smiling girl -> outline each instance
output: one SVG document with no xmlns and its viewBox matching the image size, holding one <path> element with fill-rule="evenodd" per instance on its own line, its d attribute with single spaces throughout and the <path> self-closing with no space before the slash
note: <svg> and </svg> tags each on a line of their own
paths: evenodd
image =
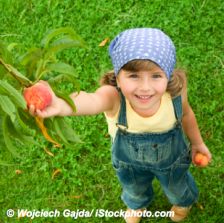
<svg viewBox="0 0 224 223">
<path fill-rule="evenodd" d="M 108 130 L 112 140 L 112 162 L 122 188 L 122 199 L 128 208 L 127 215 L 125 219 L 127 223 L 138 223 L 141 219 L 140 215 L 135 216 L 128 213 L 142 213 L 151 203 L 153 199 L 153 191 L 152 182 L 155 178 L 159 181 L 164 192 L 172 205 L 174 216 L 170 218 L 176 222 L 185 219 L 192 206 L 198 200 L 198 190 L 194 180 L 188 169 L 197 152 L 204 154 L 211 161 L 211 155 L 202 138 L 193 112 L 188 102 L 186 86 L 186 77 L 184 71 L 174 70 L 176 59 L 176 54 L 173 42 L 165 33 L 158 29 L 148 28 L 128 29 L 117 35 L 110 44 L 109 51 L 114 70 L 105 74 L 101 81 L 102 86 L 93 93 L 82 91 L 71 95 L 77 110 L 76 114 L 63 99 L 57 97 L 46 82 L 39 83 L 48 86 L 53 98 L 52 103 L 44 111 L 36 110 L 32 104 L 29 109 L 31 114 L 45 118 L 53 116 L 90 115 L 104 113 L 108 124 Z"/>
</svg>

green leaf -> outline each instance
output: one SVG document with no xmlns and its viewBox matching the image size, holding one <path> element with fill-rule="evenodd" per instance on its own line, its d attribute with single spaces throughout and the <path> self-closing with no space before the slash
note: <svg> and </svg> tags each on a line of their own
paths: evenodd
<svg viewBox="0 0 224 223">
<path fill-rule="evenodd" d="M 78 92 L 80 89 L 80 87 L 79 82 L 75 73 L 75 68 L 72 66 L 68 64 L 64 63 L 57 63 L 55 64 L 51 64 L 47 66 L 47 69 L 50 71 L 60 73 L 60 74 L 55 77 L 53 77 L 48 80 L 51 84 L 52 86 L 56 86 L 56 88 L 58 87 L 58 83 L 60 82 L 67 81 L 71 84 L 73 84 L 73 86 Z"/>
<path fill-rule="evenodd" d="M 39 48 L 35 48 L 37 47 L 29 49 L 27 53 L 20 57 L 19 59 L 22 65 L 24 65 L 26 67 L 27 75 L 32 79 L 36 80 L 36 78 L 32 76 L 37 72 L 38 63 L 39 65 L 40 61 L 41 60 L 42 60 L 44 56 L 44 50 Z"/>
<path fill-rule="evenodd" d="M 78 80 L 78 79 L 75 78 L 69 74 L 61 74 L 54 77 L 50 78 L 48 81 L 53 89 L 56 89 L 56 91 L 58 90 L 58 86 L 60 83 L 67 82 L 70 84 L 72 84 L 74 89 L 75 89 L 76 92 L 79 92 L 80 90 L 80 84 Z"/>
<path fill-rule="evenodd" d="M 30 134 L 28 133 L 26 134 L 30 135 L 35 135 L 36 131 L 39 130 L 38 125 L 37 127 L 36 122 L 33 116 L 30 115 L 29 112 L 20 108 L 18 108 L 17 111 L 18 112 L 17 116 L 18 120 L 22 120 L 20 121 L 22 124 L 22 121 L 27 128 L 27 131 L 30 131 Z"/>
<path fill-rule="evenodd" d="M 6 63 L 11 63 L 12 61 L 12 56 L 8 49 L 8 47 L 4 42 L 0 40 L 0 58 L 4 59 L 4 61 L 8 62 Z"/>
<path fill-rule="evenodd" d="M 61 129 L 63 135 L 66 140 L 66 141 L 80 143 L 82 142 L 79 136 L 76 135 L 73 128 L 68 124 L 64 118 L 60 117 L 54 117 L 53 123 L 54 122 L 56 121 L 57 128 Z"/>
<path fill-rule="evenodd" d="M 44 48 L 48 48 L 50 44 L 51 41 L 59 36 L 68 35 L 71 39 L 75 40 L 79 40 L 80 42 L 82 41 L 84 45 L 84 41 L 81 38 L 72 28 L 68 27 L 60 27 L 62 28 L 53 29 L 49 31 L 43 39 L 42 38 L 41 44 Z"/>
<path fill-rule="evenodd" d="M 21 85 L 22 83 L 22 86 L 29 86 L 33 83 L 30 80 L 21 73 L 15 68 L 9 64 L 6 64 L 0 57 L 0 62 L 5 68 L 11 76 L 13 76 L 16 80 L 20 82 Z"/>
<path fill-rule="evenodd" d="M 28 86 L 32 85 L 32 82 L 26 77 L 16 69 L 12 66 L 10 65 L 7 66 L 10 68 L 11 72 L 13 72 L 15 77 L 22 83 L 23 83 L 23 86 Z"/>
<path fill-rule="evenodd" d="M 43 54 L 43 49 L 37 48 L 38 47 L 34 47 L 30 49 L 27 52 L 19 58 L 21 64 L 27 66 L 25 65 L 29 65 L 31 63 L 37 63 L 37 61 L 38 61 L 42 58 Z"/>
<path fill-rule="evenodd" d="M 12 138 L 10 137 L 9 132 L 10 128 L 12 128 L 12 121 L 11 123 L 10 119 L 8 115 L 5 115 L 3 119 L 2 125 L 3 133 L 4 142 L 7 148 L 13 156 L 18 157 L 16 158 L 20 158 L 20 156 L 17 151 L 16 147 L 14 146 L 12 142 Z"/>
<path fill-rule="evenodd" d="M 78 40 L 74 40 L 67 37 L 64 37 L 56 41 L 48 48 L 47 53 L 48 54 L 55 54 L 65 49 L 67 49 L 75 47 L 85 47 L 84 43 L 82 41 Z"/>
<path fill-rule="evenodd" d="M 60 137 L 64 144 L 72 146 L 74 146 L 74 143 L 80 143 L 82 142 L 78 136 L 74 133 L 74 131 L 66 121 L 65 118 L 61 117 L 54 117 L 52 121 L 53 121 L 53 127 L 57 135 Z"/>
<path fill-rule="evenodd" d="M 13 139 L 17 139 L 21 144 L 28 146 L 34 145 L 38 145 L 38 143 L 34 140 L 32 136 L 25 135 L 24 130 L 19 129 L 15 127 L 15 121 L 14 124 L 11 120 L 11 124 L 9 129 L 8 130 L 11 137 L 13 137 Z M 20 119 L 20 123 L 21 121 L 21 120 L 18 114 L 17 115 L 17 119 Z M 32 135 L 29 133 L 33 130 L 29 130 L 31 131 L 27 133 L 30 135 Z"/>
<path fill-rule="evenodd" d="M 68 140 L 66 138 L 63 133 L 64 130 L 62 129 L 60 124 L 62 117 L 54 117 L 53 120 L 53 126 L 56 133 L 61 139 L 65 144 L 69 144 Z"/>
<path fill-rule="evenodd" d="M 57 96 L 65 100 L 71 107 L 74 113 L 75 111 L 76 113 L 76 108 L 74 103 L 70 96 L 70 95 L 65 94 L 64 92 L 60 91 L 55 88 L 52 87 L 53 90 L 56 95 Z"/>
<path fill-rule="evenodd" d="M 0 81 L 0 93 L 8 96 L 17 106 L 22 108 L 25 109 L 26 107 L 26 103 L 23 97 L 18 90 L 17 90 L 11 85 L 5 81 L 1 80 Z"/>
<path fill-rule="evenodd" d="M 73 78 L 77 75 L 74 74 L 76 73 L 74 67 L 68 64 L 61 62 L 60 63 L 56 63 L 47 65 L 47 69 L 51 71 L 54 71 L 59 73 L 71 75 Z"/>
<path fill-rule="evenodd" d="M 14 121 L 16 117 L 16 109 L 13 103 L 9 98 L 9 97 L 2 95 L 0 95 L 0 105 L 3 111 L 9 115 L 12 121 Z"/>
<path fill-rule="evenodd" d="M 17 131 L 20 132 L 25 135 L 34 136 L 36 132 L 33 128 L 31 128 L 27 122 L 28 122 L 28 120 L 24 120 L 21 115 L 21 112 L 17 111 L 19 112 L 16 112 L 16 118 L 13 123 L 14 126 Z M 31 115 L 29 118 L 30 122 L 31 122 L 33 118 Z"/>
</svg>

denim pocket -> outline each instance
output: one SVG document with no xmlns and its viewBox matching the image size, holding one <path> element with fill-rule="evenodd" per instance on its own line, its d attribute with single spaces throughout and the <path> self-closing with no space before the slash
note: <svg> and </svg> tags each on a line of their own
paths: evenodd
<svg viewBox="0 0 224 223">
<path fill-rule="evenodd" d="M 140 162 L 149 163 L 153 164 L 158 163 L 165 160 L 169 159 L 169 158 L 171 154 L 172 142 L 172 138 L 168 138 L 168 139 L 162 142 L 152 141 L 139 141 L 137 142 L 133 141 L 129 143 L 129 148 L 131 156 L 132 154 L 132 159 Z"/>
</svg>

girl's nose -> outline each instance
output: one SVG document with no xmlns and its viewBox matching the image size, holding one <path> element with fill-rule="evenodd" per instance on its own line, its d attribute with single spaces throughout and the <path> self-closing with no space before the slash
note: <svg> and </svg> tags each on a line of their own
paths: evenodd
<svg viewBox="0 0 224 223">
<path fill-rule="evenodd" d="M 141 90 L 144 91 L 151 91 L 151 84 L 149 80 L 150 79 L 145 79 L 143 80 L 142 81 L 141 86 Z"/>
</svg>

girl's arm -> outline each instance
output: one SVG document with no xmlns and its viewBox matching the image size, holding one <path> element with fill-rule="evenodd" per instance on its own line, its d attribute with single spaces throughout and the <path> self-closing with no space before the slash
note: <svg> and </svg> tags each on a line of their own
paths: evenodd
<svg viewBox="0 0 224 223">
<path fill-rule="evenodd" d="M 119 94 L 116 88 L 112 86 L 106 85 L 99 88 L 93 93 L 88 93 L 84 91 L 77 93 L 72 93 L 70 96 L 74 103 L 76 108 L 76 112 L 74 113 L 71 108 L 67 102 L 60 98 L 56 96 L 52 90 L 47 82 L 40 81 L 39 83 L 46 85 L 51 93 L 52 97 L 52 103 L 46 108 L 42 111 L 38 110 L 35 110 L 34 106 L 29 106 L 29 110 L 32 115 L 36 115 L 43 118 L 46 118 L 54 116 L 69 116 L 76 115 L 74 116 L 85 115 L 93 115 L 98 114 L 104 112 L 111 114 L 115 113 L 119 105 Z"/>
<path fill-rule="evenodd" d="M 197 152 L 199 152 L 207 156 L 208 160 L 211 161 L 211 158 L 212 156 L 209 150 L 205 144 L 202 138 L 197 122 L 195 115 L 191 107 L 188 102 L 187 96 L 186 83 L 183 89 L 182 96 L 183 112 L 182 125 L 185 133 L 189 140 L 191 144 L 192 152 L 192 160 L 195 165 L 195 156 Z"/>
</svg>

